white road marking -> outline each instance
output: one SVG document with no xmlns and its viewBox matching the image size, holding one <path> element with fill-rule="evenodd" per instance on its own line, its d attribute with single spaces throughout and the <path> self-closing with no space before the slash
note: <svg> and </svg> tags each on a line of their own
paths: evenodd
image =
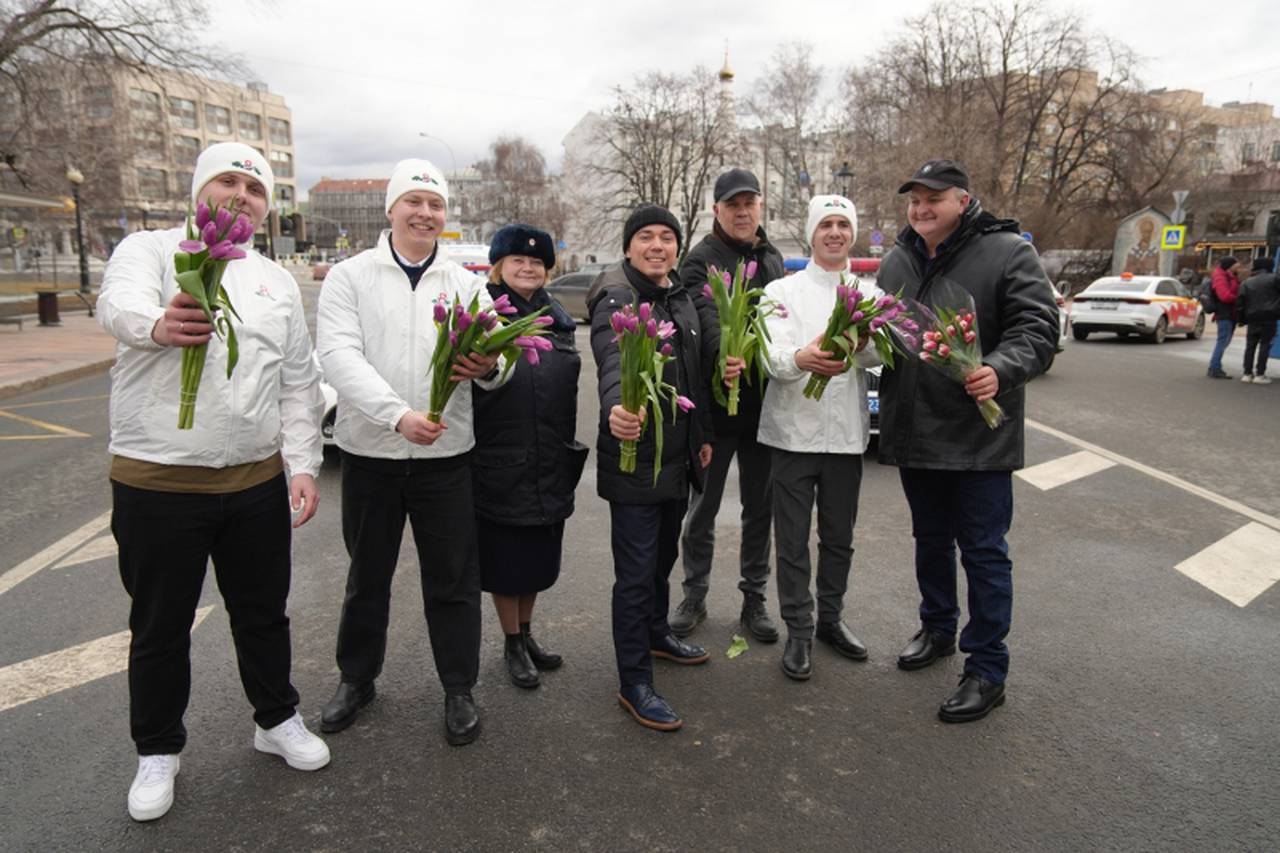
<svg viewBox="0 0 1280 853">
<path fill-rule="evenodd" d="M 101 515 L 25 561 L 0 575 L 0 596 L 15 586 L 63 557 L 109 527 L 111 514 L 109 510 Z"/>
<path fill-rule="evenodd" d="M 92 540 L 84 546 L 73 552 L 52 568 L 56 569 L 66 568 L 114 556 L 118 553 L 117 543 L 112 535 L 108 534 Z"/>
<path fill-rule="evenodd" d="M 1180 572 L 1236 605 L 1243 608 L 1280 579 L 1280 533 L 1258 523 L 1250 523 L 1174 567 Z"/>
<path fill-rule="evenodd" d="M 0 417 L 12 419 L 29 426 L 33 426 L 47 431 L 46 433 L 31 435 L 12 435 L 0 436 L 0 440 L 17 440 L 64 437 L 87 438 L 89 434 L 66 427 L 12 413 L 8 411 L 0 410 Z"/>
<path fill-rule="evenodd" d="M 1027 426 L 1110 460 L 1138 471 L 1189 493 L 1274 530 L 1280 532 L 1280 518 L 1261 512 L 1237 501 L 1227 498 L 1202 487 L 1071 435 L 1028 418 L 1026 422 Z"/>
<path fill-rule="evenodd" d="M 130 632 L 126 630 L 55 652 L 0 668 L 0 712 L 123 671 L 127 668 Z M 197 610 L 192 627 L 193 632 L 212 610 L 212 605 Z"/>
<path fill-rule="evenodd" d="M 1016 472 L 1018 477 L 1043 491 L 1063 485 L 1115 466 L 1115 462 L 1089 451 L 1081 451 Z"/>
</svg>

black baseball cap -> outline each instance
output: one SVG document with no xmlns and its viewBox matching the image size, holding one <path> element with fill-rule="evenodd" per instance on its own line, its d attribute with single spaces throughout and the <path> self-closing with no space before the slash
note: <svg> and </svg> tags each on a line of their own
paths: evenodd
<svg viewBox="0 0 1280 853">
<path fill-rule="evenodd" d="M 968 191 L 970 186 L 969 177 L 964 168 L 954 161 L 947 159 L 934 159 L 928 161 L 920 167 L 912 177 L 899 188 L 898 194 L 908 193 L 914 184 L 919 184 L 934 190 L 941 190 L 954 187 Z"/>
<path fill-rule="evenodd" d="M 751 171 L 740 168 L 734 168 L 724 173 L 717 178 L 714 187 L 714 200 L 717 204 L 743 192 L 752 192 L 758 195 L 762 194 L 760 184 L 756 176 Z"/>
</svg>

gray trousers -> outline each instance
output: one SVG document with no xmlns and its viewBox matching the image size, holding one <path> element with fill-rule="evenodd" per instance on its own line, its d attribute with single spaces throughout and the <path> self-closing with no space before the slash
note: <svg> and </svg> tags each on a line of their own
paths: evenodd
<svg viewBox="0 0 1280 853">
<path fill-rule="evenodd" d="M 701 494 L 694 493 L 685 521 L 681 544 L 682 559 L 685 578 L 683 585 L 685 598 L 703 602 L 707 594 L 715 544 L 715 522 L 721 503 L 732 459 L 737 454 L 741 505 L 740 590 L 764 595 L 770 570 L 768 558 L 770 541 L 771 506 L 770 478 L 771 448 L 757 443 L 754 435 L 723 436 L 716 440 L 711 464 L 706 472 L 706 483 Z"/>
<path fill-rule="evenodd" d="M 817 574 L 818 622 L 840 620 L 853 554 L 852 541 L 862 474 L 862 456 L 853 454 L 799 453 L 774 448 L 772 452 L 774 530 L 776 539 L 777 583 L 781 615 L 792 638 L 811 639 L 814 633 L 814 600 L 810 592 L 811 564 L 809 550 L 810 528 L 815 495 L 818 507 L 818 570 Z"/>
</svg>

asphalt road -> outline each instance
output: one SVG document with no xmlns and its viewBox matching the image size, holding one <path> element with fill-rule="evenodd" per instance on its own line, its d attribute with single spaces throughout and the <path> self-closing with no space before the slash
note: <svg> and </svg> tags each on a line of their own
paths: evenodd
<svg viewBox="0 0 1280 853">
<path fill-rule="evenodd" d="M 896 471 L 870 462 L 865 470 L 846 620 L 871 649 L 870 661 L 856 665 L 819 646 L 811 682 L 791 683 L 778 668 L 781 646 L 754 645 L 734 661 L 724 657 L 737 621 L 735 493 L 726 498 L 707 620 L 694 636 L 714 653 L 707 667 L 658 666 L 657 685 L 687 719 L 684 730 L 667 736 L 642 729 L 617 707 L 610 635 L 607 506 L 595 494 L 592 458 L 567 530 L 564 574 L 538 604 L 538 631 L 568 662 L 536 691 L 520 691 L 505 680 L 497 622 L 486 602 L 479 699 L 485 728 L 475 745 L 451 749 L 442 736 L 442 694 L 431 663 L 409 535 L 394 590 L 389 652 L 377 699 L 350 730 L 327 738 L 335 758 L 327 770 L 305 775 L 251 749 L 253 722 L 239 686 L 224 610 L 211 580 L 201 605 L 213 608 L 193 632 L 193 689 L 176 804 L 163 820 L 142 826 L 128 819 L 124 801 L 136 764 L 127 728 L 127 689 L 118 647 L 104 677 L 78 681 L 60 651 L 125 631 L 128 602 L 100 536 L 79 547 L 84 560 L 32 559 L 108 511 L 105 376 L 5 401 L 0 419 L 0 526 L 0 708 L 14 673 L 32 668 L 49 695 L 0 711 L 0 849 L 7 850 L 924 850 L 1274 850 L 1280 833 L 1277 654 L 1280 647 L 1280 587 L 1268 586 L 1240 607 L 1173 567 L 1256 521 L 1231 508 L 1233 500 L 1265 519 L 1280 516 L 1280 385 L 1257 387 L 1204 379 L 1209 341 L 1147 344 L 1101 338 L 1072 345 L 1029 391 L 1031 418 L 1068 436 L 1027 429 L 1028 464 L 1050 463 L 1081 451 L 1081 441 L 1166 475 L 1163 479 L 1123 462 L 1047 490 L 1015 479 L 1015 615 L 1008 703 L 981 723 L 948 727 L 934 713 L 961 673 L 959 656 L 919 673 L 897 671 L 894 657 L 916 627 L 909 526 Z M 336 684 L 333 646 L 345 575 L 335 465 L 322 472 L 320 513 L 295 538 L 294 679 L 310 723 Z M 585 356 L 579 436 L 592 444 L 596 411 L 591 357 Z M 31 420 L 85 434 L 51 438 Z M 17 568 L 31 575 L 5 589 L 5 573 Z"/>
</svg>

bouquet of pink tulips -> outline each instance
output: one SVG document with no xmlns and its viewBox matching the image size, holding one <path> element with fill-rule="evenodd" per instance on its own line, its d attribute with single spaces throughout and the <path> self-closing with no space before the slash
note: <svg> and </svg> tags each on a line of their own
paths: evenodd
<svg viewBox="0 0 1280 853">
<path fill-rule="evenodd" d="M 836 299 L 821 346 L 824 351 L 834 353 L 842 357 L 848 367 L 853 365 L 859 338 L 867 334 L 884 364 L 892 366 L 895 345 L 887 326 L 900 318 L 907 308 L 895 295 L 865 296 L 856 287 L 844 284 L 843 279 L 836 289 Z M 831 377 L 812 374 L 803 392 L 808 399 L 821 400 Z"/>
<path fill-rule="evenodd" d="M 661 467 L 663 447 L 664 401 L 669 401 L 672 419 L 677 418 L 677 408 L 686 413 L 695 407 L 689 398 L 678 394 L 677 388 L 663 381 L 664 365 L 674 357 L 670 338 L 674 335 L 675 327 L 670 321 L 657 322 L 648 303 L 642 303 L 638 307 L 626 306 L 612 314 L 610 321 L 621 356 L 622 407 L 634 415 L 647 408 L 648 413 L 642 425 L 642 432 L 653 424 L 655 443 L 652 485 L 656 485 Z M 624 439 L 621 443 L 620 471 L 634 474 L 637 460 L 637 441 Z"/>
<path fill-rule="evenodd" d="M 913 300 L 909 314 L 918 317 L 918 322 L 910 316 L 900 319 L 893 326 L 904 349 L 961 384 L 983 364 L 981 347 L 974 303 L 971 295 L 953 282 L 942 280 L 931 285 L 929 293 L 932 308 Z M 989 428 L 996 429 L 1008 418 L 1002 408 L 993 398 L 977 404 L 980 413 Z"/>
<path fill-rule="evenodd" d="M 431 378 L 427 418 L 439 424 L 445 408 L 458 383 L 450 379 L 453 366 L 457 359 L 473 352 L 484 354 L 498 353 L 507 356 L 503 377 L 513 368 L 521 354 L 532 366 L 539 363 L 539 351 L 551 350 L 553 344 L 543 336 L 554 320 L 544 314 L 545 308 L 516 320 L 506 319 L 517 312 L 506 294 L 500 295 L 489 308 L 480 310 L 478 292 L 465 308 L 456 296 L 450 307 L 440 300 L 433 305 L 433 317 L 438 334 L 431 362 Z"/>
<path fill-rule="evenodd" d="M 785 307 L 766 298 L 762 289 L 750 289 L 749 284 L 757 269 L 757 261 L 744 262 L 740 260 L 733 274 L 719 270 L 713 265 L 708 266 L 707 282 L 703 288 L 703 295 L 716 305 L 720 331 L 720 348 L 712 388 L 715 400 L 726 407 L 729 416 L 738 415 L 739 385 L 744 375 L 748 377 L 754 363 L 758 381 L 763 383 L 765 378 L 763 361 L 755 358 L 762 344 L 770 339 L 765 318 L 774 313 L 786 317 Z M 724 373 L 729 356 L 744 360 L 743 373 L 732 380 L 726 400 L 724 389 Z"/>
<path fill-rule="evenodd" d="M 174 261 L 179 288 L 197 301 L 219 338 L 225 340 L 227 351 L 226 377 L 231 377 L 238 360 L 238 345 L 231 317 L 240 320 L 221 282 L 226 265 L 232 260 L 245 258 L 247 254 L 237 245 L 250 239 L 255 229 L 248 217 L 230 206 L 211 206 L 202 202 L 197 207 L 194 218 L 188 217 L 186 239 L 180 242 Z M 208 343 L 183 348 L 178 429 L 190 429 L 194 426 L 195 406 L 208 348 Z"/>
</svg>

